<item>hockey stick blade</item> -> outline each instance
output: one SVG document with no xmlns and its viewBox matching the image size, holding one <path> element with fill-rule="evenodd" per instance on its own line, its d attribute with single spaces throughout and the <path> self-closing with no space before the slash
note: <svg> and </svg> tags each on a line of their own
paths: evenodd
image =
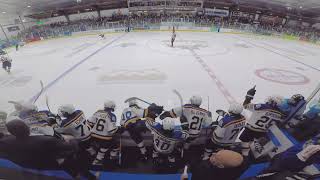
<svg viewBox="0 0 320 180">
<path fill-rule="evenodd" d="M 150 105 L 152 104 L 140 98 L 136 97 L 133 97 L 129 98 L 123 102 L 127 103 L 132 100 L 138 100 L 145 103 L 149 105 Z"/>
</svg>

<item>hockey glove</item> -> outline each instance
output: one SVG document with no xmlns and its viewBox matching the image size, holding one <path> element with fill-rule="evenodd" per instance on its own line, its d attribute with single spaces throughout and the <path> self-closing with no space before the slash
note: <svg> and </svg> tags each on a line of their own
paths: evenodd
<svg viewBox="0 0 320 180">
<path fill-rule="evenodd" d="M 252 100 L 256 92 L 255 87 L 257 86 L 254 86 L 254 87 L 247 91 L 246 99 L 251 100 Z"/>
</svg>

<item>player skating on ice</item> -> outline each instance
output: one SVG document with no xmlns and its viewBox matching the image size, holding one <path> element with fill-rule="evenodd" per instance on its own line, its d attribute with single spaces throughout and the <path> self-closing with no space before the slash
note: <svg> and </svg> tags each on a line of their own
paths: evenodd
<svg viewBox="0 0 320 180">
<path fill-rule="evenodd" d="M 108 100 L 106 101 L 105 101 L 103 110 L 99 110 L 94 113 L 92 117 L 88 120 L 89 125 L 92 127 L 91 132 L 91 144 L 96 144 L 98 147 L 98 152 L 92 164 L 95 165 L 102 165 L 105 158 L 107 152 L 109 151 L 110 153 L 110 159 L 115 161 L 118 157 L 119 152 L 118 145 L 114 138 L 114 137 L 117 132 L 118 128 L 116 125 L 117 118 L 114 112 L 116 106 L 114 102 L 115 101 Z"/>
<path fill-rule="evenodd" d="M 250 149 L 250 145 L 253 141 L 266 136 L 267 132 L 271 125 L 278 122 L 283 122 L 286 115 L 281 111 L 279 107 L 284 99 L 279 96 L 269 96 L 265 101 L 265 103 L 261 104 L 256 104 L 250 103 L 254 97 L 256 91 L 254 87 L 248 91 L 245 100 L 243 104 L 244 108 L 252 112 L 251 117 L 247 121 L 245 129 L 242 133 L 239 138 L 242 141 L 243 155 L 248 157 Z M 264 150 L 257 142 L 255 150 L 260 153 Z"/>
<path fill-rule="evenodd" d="M 103 34 L 99 34 L 99 36 L 101 39 L 105 39 L 105 35 Z"/>
<path fill-rule="evenodd" d="M 2 63 L 2 67 L 6 72 L 10 73 L 12 64 L 12 59 L 6 56 L 0 56 L 0 60 Z"/>
<path fill-rule="evenodd" d="M 173 29 L 171 39 L 171 46 L 172 48 L 176 37 L 175 27 L 173 25 Z"/>
<path fill-rule="evenodd" d="M 165 118 L 162 122 L 162 124 L 154 121 L 152 120 L 147 120 L 146 123 L 147 128 L 150 130 L 153 136 L 153 152 L 152 156 L 153 162 L 156 167 L 160 167 L 161 166 L 163 167 L 167 165 L 170 167 L 174 167 L 176 163 L 176 149 L 178 144 L 185 140 L 188 136 L 188 134 L 184 133 L 181 128 L 180 126 L 175 126 L 175 119 L 169 118 Z"/>
<path fill-rule="evenodd" d="M 212 121 L 211 113 L 204 109 L 200 107 L 200 106 L 202 102 L 202 98 L 199 96 L 192 96 L 190 99 L 190 103 L 186 104 L 181 107 L 177 107 L 171 110 L 172 111 L 167 111 L 160 115 L 160 119 L 164 119 L 168 117 L 175 118 L 180 118 L 181 126 L 183 130 L 189 134 L 189 138 L 185 141 L 184 145 L 184 149 L 188 150 L 191 143 L 191 142 L 200 136 L 200 133 L 203 127 L 210 125 Z"/>
<path fill-rule="evenodd" d="M 211 138 L 207 140 L 205 147 L 205 151 L 203 156 L 203 160 L 206 160 L 210 158 L 211 154 L 218 151 L 222 149 L 230 149 L 234 145 L 237 138 L 242 129 L 245 127 L 245 123 L 246 121 L 245 117 L 241 114 L 243 110 L 243 106 L 237 103 L 233 103 L 229 106 L 228 113 L 223 111 L 224 110 L 217 110 L 217 113 L 219 113 L 219 117 L 223 117 L 217 122 L 217 127 L 213 130 Z"/>
<path fill-rule="evenodd" d="M 147 154 L 147 150 L 144 144 L 142 133 L 146 132 L 147 130 L 145 123 L 146 118 L 149 118 L 154 119 L 159 115 L 160 115 L 163 110 L 163 107 L 152 104 L 146 109 L 140 108 L 136 100 L 131 100 L 127 103 L 129 103 L 129 107 L 124 109 L 122 114 L 121 125 L 124 130 L 128 131 L 129 134 L 132 139 L 137 145 L 140 151 L 140 159 L 145 160 L 149 159 L 148 158 Z"/>
</svg>

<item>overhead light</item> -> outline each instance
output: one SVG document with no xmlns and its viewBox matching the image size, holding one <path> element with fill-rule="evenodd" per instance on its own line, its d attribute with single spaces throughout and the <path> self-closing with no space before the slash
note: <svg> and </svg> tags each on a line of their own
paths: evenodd
<svg viewBox="0 0 320 180">
<path fill-rule="evenodd" d="M 7 12 L 3 11 L 2 13 L 5 14 Z"/>
<path fill-rule="evenodd" d="M 32 6 L 28 5 L 27 7 L 30 8 Z"/>
<path fill-rule="evenodd" d="M 302 9 L 304 7 L 300 6 L 299 8 Z"/>
</svg>

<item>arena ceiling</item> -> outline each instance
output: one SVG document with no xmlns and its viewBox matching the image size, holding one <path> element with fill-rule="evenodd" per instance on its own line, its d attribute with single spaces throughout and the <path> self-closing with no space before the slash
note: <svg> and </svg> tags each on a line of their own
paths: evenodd
<svg viewBox="0 0 320 180">
<path fill-rule="evenodd" d="M 48 16 L 54 12 L 63 13 L 75 13 L 80 10 L 82 11 L 86 9 L 88 10 L 103 9 L 123 8 L 127 7 L 127 0 L 81 0 L 80 3 L 75 0 L 0 0 L 0 17 L 4 14 L 9 15 L 7 14 L 34 15 L 29 17 L 40 18 Z M 285 15 L 308 18 L 314 20 L 318 21 L 320 18 L 320 0 L 204 0 L 204 7 L 216 7 L 225 8 L 229 7 L 249 11 L 259 11 L 259 12 L 272 14 L 273 13 L 279 15 Z"/>
</svg>

